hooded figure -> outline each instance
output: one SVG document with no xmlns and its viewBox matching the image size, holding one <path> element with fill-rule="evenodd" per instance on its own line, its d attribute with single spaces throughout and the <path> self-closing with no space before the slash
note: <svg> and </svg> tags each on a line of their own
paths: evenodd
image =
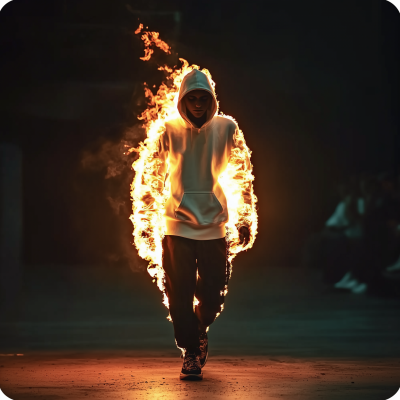
<svg viewBox="0 0 400 400">
<path fill-rule="evenodd" d="M 210 83 L 206 75 L 198 70 L 195 69 L 186 75 L 182 82 L 179 93 L 178 102 L 178 110 L 183 119 L 191 125 L 192 124 L 187 115 L 186 107 L 181 100 L 190 92 L 196 90 L 203 90 L 207 92 L 212 96 L 212 100 L 209 109 L 207 112 L 206 123 L 210 121 L 216 114 L 218 110 L 218 106 L 214 92 Z"/>
<path fill-rule="evenodd" d="M 225 237 L 225 225 L 228 220 L 227 200 L 218 181 L 218 177 L 226 168 L 232 148 L 234 144 L 233 139 L 237 126 L 232 120 L 225 117 L 216 115 L 218 106 L 213 89 L 206 75 L 198 70 L 192 70 L 183 80 L 179 94 L 178 105 L 179 117 L 166 123 L 166 130 L 161 140 L 160 158 L 164 160 L 168 157 L 171 192 L 170 197 L 166 204 L 165 216 L 167 229 L 166 235 L 174 235 L 199 240 L 207 240 Z M 211 101 L 206 113 L 205 123 L 201 127 L 197 127 L 189 118 L 183 99 L 187 94 L 195 90 L 204 90 L 212 96 Z M 165 174 L 167 162 L 164 162 L 161 172 Z"/>
<path fill-rule="evenodd" d="M 227 200 L 218 179 L 227 167 L 234 144 L 234 135 L 238 128 L 235 122 L 226 117 L 217 115 L 218 106 L 213 89 L 206 75 L 198 70 L 193 70 L 182 80 L 177 107 L 181 116 L 167 122 L 165 131 L 161 137 L 159 154 L 160 166 L 159 170 L 160 180 L 163 184 L 168 172 L 170 195 L 165 207 L 166 234 L 163 240 L 163 266 L 165 273 L 165 289 L 168 297 L 170 314 L 172 319 L 177 346 L 183 350 L 184 361 L 180 377 L 184 379 L 202 379 L 201 369 L 207 360 L 208 352 L 207 329 L 221 311 L 228 278 L 227 250 L 225 225 L 228 220 Z M 251 195 L 248 187 L 242 190 L 245 203 L 251 204 Z M 198 301 L 194 311 L 193 306 L 194 295 Z M 207 108 L 202 110 L 199 104 L 206 104 Z M 189 104 L 191 108 L 195 116 L 187 108 Z"/>
</svg>

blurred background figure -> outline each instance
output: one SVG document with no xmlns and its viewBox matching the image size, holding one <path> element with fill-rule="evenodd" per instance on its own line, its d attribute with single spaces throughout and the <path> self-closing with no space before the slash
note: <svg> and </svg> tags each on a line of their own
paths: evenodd
<svg viewBox="0 0 400 400">
<path fill-rule="evenodd" d="M 321 268 L 323 272 L 323 279 L 325 283 L 332 284 L 338 282 L 345 274 L 345 283 L 351 278 L 347 272 L 359 263 L 360 244 L 362 235 L 361 215 L 364 213 L 364 202 L 359 189 L 357 176 L 352 176 L 345 182 L 338 185 L 338 192 L 340 200 L 331 216 L 326 222 L 322 231 L 310 236 L 305 245 L 303 255 L 303 263 L 307 266 L 315 268 Z"/>
<path fill-rule="evenodd" d="M 396 174 L 388 172 L 377 174 L 364 174 L 352 176 L 338 186 L 340 198 L 335 210 L 321 231 L 310 236 L 306 242 L 303 254 L 303 264 L 310 268 L 321 268 L 323 281 L 328 284 L 332 284 L 335 289 L 349 290 L 358 295 L 367 292 L 380 295 L 389 293 L 400 275 L 400 193 Z"/>
</svg>

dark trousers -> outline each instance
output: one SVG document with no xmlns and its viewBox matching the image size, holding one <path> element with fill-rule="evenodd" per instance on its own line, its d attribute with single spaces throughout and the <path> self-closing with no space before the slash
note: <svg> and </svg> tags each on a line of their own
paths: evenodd
<svg viewBox="0 0 400 400">
<path fill-rule="evenodd" d="M 165 287 L 169 302 L 169 308 L 174 328 L 176 343 L 181 348 L 193 350 L 197 350 L 199 346 L 199 332 L 205 330 L 215 319 L 217 314 L 221 309 L 224 299 L 223 291 L 227 283 L 228 273 L 225 238 L 210 240 L 194 240 L 177 236 L 168 235 L 163 238 L 163 265 L 165 272 Z M 193 301 L 195 295 L 199 303 L 193 310 Z"/>
</svg>

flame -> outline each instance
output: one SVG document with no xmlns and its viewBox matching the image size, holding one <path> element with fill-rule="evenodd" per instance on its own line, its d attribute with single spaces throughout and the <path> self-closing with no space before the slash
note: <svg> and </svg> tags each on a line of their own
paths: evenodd
<svg viewBox="0 0 400 400">
<path fill-rule="evenodd" d="M 154 52 L 154 50 L 150 47 L 154 45 L 170 55 L 170 46 L 159 38 L 159 32 L 154 32 L 148 31 L 144 32 L 141 38 L 143 40 L 145 47 L 145 53 L 144 57 L 139 58 L 144 61 L 148 61 L 151 57 Z M 135 31 L 135 35 L 141 32 L 143 28 L 143 24 L 140 24 L 138 28 Z"/>
<path fill-rule="evenodd" d="M 129 149 L 126 153 L 137 152 L 139 157 L 132 165 L 135 174 L 131 185 L 132 211 L 130 218 L 133 224 L 133 231 L 134 243 L 138 251 L 139 256 L 149 262 L 148 272 L 164 295 L 163 302 L 168 309 L 168 299 L 165 292 L 164 279 L 165 275 L 162 265 L 162 242 L 166 229 L 163 216 L 166 202 L 170 194 L 170 183 L 168 178 L 165 183 L 160 181 L 157 172 L 160 167 L 160 162 L 158 158 L 158 148 L 159 138 L 165 130 L 165 122 L 180 116 L 177 107 L 179 91 L 183 78 L 194 69 L 199 70 L 208 76 L 215 93 L 215 83 L 207 69 L 201 69 L 196 65 L 191 65 L 184 59 L 180 58 L 182 65 L 179 69 L 162 66 L 158 68 L 166 73 L 166 81 L 161 84 L 155 95 L 144 82 L 145 95 L 148 100 L 148 107 L 140 116 L 147 134 L 146 140 L 140 143 L 138 148 Z M 228 203 L 229 221 L 226 225 L 228 250 L 229 276 L 231 272 L 231 262 L 237 254 L 252 247 L 256 236 L 258 219 L 255 205 L 257 201 L 253 191 L 252 182 L 254 178 L 250 161 L 251 153 L 244 140 L 243 132 L 238 128 L 234 137 L 236 146 L 233 150 L 227 168 L 219 178 L 219 182 L 225 194 Z M 170 53 L 170 47 L 160 39 L 158 32 L 145 32 L 141 37 L 145 45 L 145 57 L 141 57 L 142 60 L 149 60 L 154 51 L 149 47 L 154 44 L 165 52 Z M 245 246 L 239 243 L 239 234 L 238 229 L 243 225 L 247 226 L 251 232 L 250 242 Z M 250 204 L 246 204 L 243 197 L 244 190 L 250 198 Z M 144 25 L 140 24 L 135 33 L 140 33 Z M 221 294 L 227 295 L 227 285 Z M 199 301 L 194 297 L 194 307 Z M 226 117 L 237 123 L 232 117 L 224 115 Z"/>
<path fill-rule="evenodd" d="M 134 33 L 136 34 L 140 33 L 143 28 L 143 24 L 140 23 L 138 28 L 136 29 Z"/>
</svg>

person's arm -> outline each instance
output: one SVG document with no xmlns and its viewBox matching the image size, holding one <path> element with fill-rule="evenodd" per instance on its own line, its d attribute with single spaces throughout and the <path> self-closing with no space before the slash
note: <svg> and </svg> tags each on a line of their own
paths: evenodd
<svg viewBox="0 0 400 400">
<path fill-rule="evenodd" d="M 250 240 L 252 232 L 252 228 L 254 223 L 252 219 L 254 216 L 253 210 L 255 206 L 253 198 L 253 183 L 252 166 L 250 160 L 250 152 L 247 146 L 246 146 L 243 134 L 237 127 L 233 136 L 233 145 L 231 153 L 230 162 L 234 163 L 238 166 L 236 175 L 232 178 L 240 182 L 241 194 L 243 201 L 242 211 L 240 209 L 240 217 L 237 226 L 239 234 L 239 243 L 246 247 Z"/>
<path fill-rule="evenodd" d="M 161 194 L 164 189 L 166 180 L 168 176 L 168 167 L 167 163 L 168 151 L 168 144 L 167 144 L 165 132 L 161 136 L 159 140 L 158 161 L 157 177 L 158 179 L 158 188 Z"/>
<path fill-rule="evenodd" d="M 165 183 L 168 172 L 167 160 L 168 154 L 168 149 L 165 140 L 165 134 L 162 134 L 159 140 L 156 148 L 157 150 L 152 159 L 151 162 L 156 164 L 152 168 L 152 172 L 150 173 L 143 174 L 144 182 L 148 189 L 143 192 L 143 196 L 141 197 L 142 207 L 141 213 L 151 213 L 160 211 L 160 204 L 164 203 L 165 192 L 164 194 Z M 155 202 L 159 203 L 156 206 Z"/>
</svg>

